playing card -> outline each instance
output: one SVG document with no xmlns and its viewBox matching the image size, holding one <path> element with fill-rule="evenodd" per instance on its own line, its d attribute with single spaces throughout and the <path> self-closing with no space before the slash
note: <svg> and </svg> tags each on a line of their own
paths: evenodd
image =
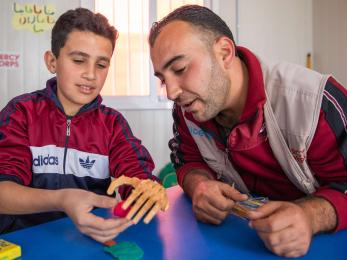
<svg viewBox="0 0 347 260">
<path fill-rule="evenodd" d="M 268 202 L 268 198 L 264 197 L 250 197 L 250 198 L 244 201 L 238 201 L 232 209 L 231 213 L 242 218 L 246 218 L 246 215 L 247 211 L 256 209 L 261 206 Z"/>
</svg>

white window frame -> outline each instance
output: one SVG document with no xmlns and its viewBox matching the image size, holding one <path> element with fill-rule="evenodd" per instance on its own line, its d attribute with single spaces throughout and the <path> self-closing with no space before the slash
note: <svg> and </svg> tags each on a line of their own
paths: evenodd
<svg viewBox="0 0 347 260">
<path fill-rule="evenodd" d="M 153 67 L 149 58 L 150 65 L 149 68 L 150 77 L 149 81 L 150 87 L 150 94 L 147 96 L 102 96 L 103 100 L 103 104 L 116 109 L 121 110 L 149 110 L 172 109 L 173 102 L 169 100 L 164 96 L 157 95 L 157 83 L 158 79 L 154 75 Z M 150 21 L 149 24 L 152 24 L 156 19 L 156 2 L 161 0 L 149 0 L 150 7 L 149 16 Z M 210 7 L 214 11 L 218 10 L 220 0 L 204 0 L 204 6 Z M 89 9 L 95 12 L 95 7 L 94 0 L 80 0 L 81 6 Z"/>
</svg>

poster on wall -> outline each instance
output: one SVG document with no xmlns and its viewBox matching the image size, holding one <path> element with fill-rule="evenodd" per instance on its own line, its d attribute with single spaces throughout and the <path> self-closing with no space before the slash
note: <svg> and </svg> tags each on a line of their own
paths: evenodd
<svg viewBox="0 0 347 260">
<path fill-rule="evenodd" d="M 0 69 L 18 69 L 20 66 L 20 54 L 3 52 L 0 51 Z"/>
<path fill-rule="evenodd" d="M 55 19 L 56 9 L 54 5 L 50 4 L 44 4 L 18 3 L 14 2 L 12 10 L 13 10 L 12 23 L 13 27 L 17 30 L 22 30 L 26 29 L 34 33 L 38 33 L 46 31 L 51 29 L 55 23 Z"/>
</svg>

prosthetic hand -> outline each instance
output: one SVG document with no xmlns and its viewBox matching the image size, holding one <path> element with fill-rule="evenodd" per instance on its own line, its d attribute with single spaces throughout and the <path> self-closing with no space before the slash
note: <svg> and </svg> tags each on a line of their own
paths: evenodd
<svg viewBox="0 0 347 260">
<path fill-rule="evenodd" d="M 144 223 L 148 224 L 157 213 L 159 210 L 166 211 L 169 207 L 167 195 L 163 186 L 158 183 L 148 179 L 144 180 L 139 179 L 135 177 L 132 178 L 124 176 L 122 176 L 112 181 L 107 191 L 107 195 L 112 195 L 119 186 L 124 185 L 130 185 L 134 187 L 131 194 L 121 207 L 126 210 L 131 205 L 131 209 L 126 216 L 127 220 L 132 220 L 136 225 L 144 215 L 147 214 L 144 219 Z"/>
</svg>

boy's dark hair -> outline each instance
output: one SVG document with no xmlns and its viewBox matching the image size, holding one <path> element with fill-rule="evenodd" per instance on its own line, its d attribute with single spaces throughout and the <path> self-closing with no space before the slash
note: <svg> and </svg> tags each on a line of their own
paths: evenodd
<svg viewBox="0 0 347 260">
<path fill-rule="evenodd" d="M 52 30 L 51 41 L 51 50 L 57 59 L 59 55 L 60 49 L 64 47 L 66 41 L 69 34 L 73 31 L 89 31 L 106 38 L 110 40 L 112 44 L 113 50 L 114 50 L 116 40 L 118 36 L 118 32 L 114 27 L 109 24 L 106 17 L 99 13 L 96 14 L 89 10 L 84 8 L 77 8 L 74 10 L 69 10 L 61 15 L 56 22 Z"/>
<path fill-rule="evenodd" d="M 209 9 L 205 7 L 197 5 L 185 5 L 176 9 L 159 21 L 154 23 L 151 28 L 149 36 L 149 43 L 152 48 L 157 37 L 160 33 L 161 29 L 171 22 L 176 21 L 183 21 L 192 24 L 205 33 L 211 43 L 211 37 L 208 36 L 211 35 L 214 40 L 221 36 L 226 36 L 236 45 L 231 31 L 227 25 L 219 16 Z"/>
</svg>

